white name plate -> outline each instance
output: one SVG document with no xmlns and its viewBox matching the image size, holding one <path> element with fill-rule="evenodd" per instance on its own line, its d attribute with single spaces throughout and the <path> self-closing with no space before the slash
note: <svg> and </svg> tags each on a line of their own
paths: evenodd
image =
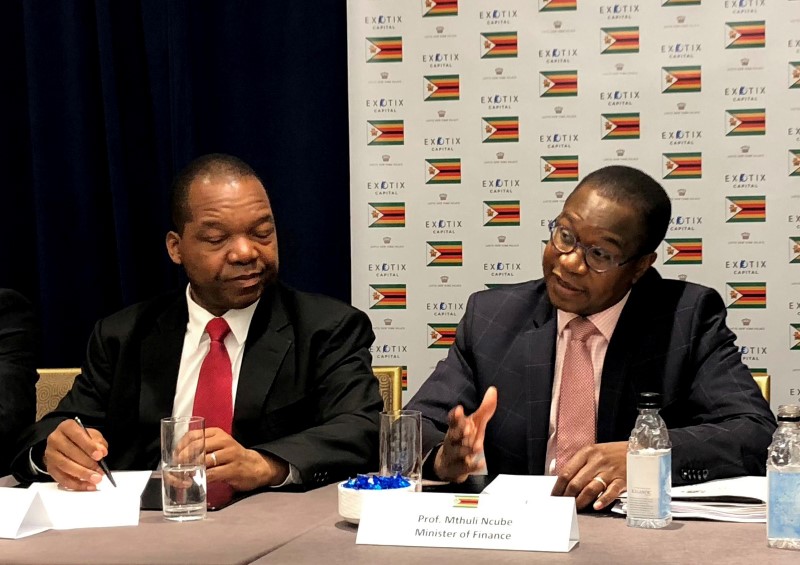
<svg viewBox="0 0 800 565">
<path fill-rule="evenodd" d="M 364 496 L 360 523 L 356 540 L 357 544 L 405 546 L 568 552 L 577 544 L 579 536 L 574 497 L 542 497 L 527 501 L 507 495 L 468 495 L 437 493 L 418 493 L 408 492 L 388 493 L 384 491 L 377 496 Z"/>
</svg>

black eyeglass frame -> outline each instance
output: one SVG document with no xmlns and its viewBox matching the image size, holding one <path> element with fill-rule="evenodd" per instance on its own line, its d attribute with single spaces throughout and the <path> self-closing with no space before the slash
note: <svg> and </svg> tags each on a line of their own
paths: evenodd
<svg viewBox="0 0 800 565">
<path fill-rule="evenodd" d="M 578 248 L 583 249 L 583 261 L 587 268 L 599 274 L 605 273 L 614 268 L 617 268 L 625 265 L 648 254 L 638 253 L 621 262 L 613 263 L 606 269 L 601 270 L 590 265 L 588 260 L 589 252 L 593 249 L 607 250 L 599 246 L 587 246 L 581 243 L 579 239 L 573 230 L 557 224 L 557 218 L 549 222 L 548 226 L 550 233 L 550 241 L 555 249 L 562 255 L 571 253 Z M 566 229 L 575 237 L 575 243 L 569 250 L 563 251 L 557 246 L 554 240 L 554 235 L 557 228 Z"/>
</svg>

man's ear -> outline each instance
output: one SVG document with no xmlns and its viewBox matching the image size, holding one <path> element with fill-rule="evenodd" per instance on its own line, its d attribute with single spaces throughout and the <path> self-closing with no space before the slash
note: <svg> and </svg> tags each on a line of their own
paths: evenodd
<svg viewBox="0 0 800 565">
<path fill-rule="evenodd" d="M 636 263 L 636 268 L 632 282 L 635 284 L 653 264 L 657 257 L 657 253 L 653 252 L 638 259 Z"/>
<path fill-rule="evenodd" d="M 166 236 L 166 246 L 169 256 L 173 263 L 180 265 L 182 262 L 180 247 L 181 236 L 176 231 L 169 231 Z"/>
</svg>

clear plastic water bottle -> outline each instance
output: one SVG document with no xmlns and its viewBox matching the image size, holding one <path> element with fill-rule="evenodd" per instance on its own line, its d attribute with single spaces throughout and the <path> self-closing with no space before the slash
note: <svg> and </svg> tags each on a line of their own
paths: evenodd
<svg viewBox="0 0 800 565">
<path fill-rule="evenodd" d="M 768 488 L 767 515 L 767 528 L 768 546 L 778 548 L 800 550 L 800 405 L 781 405 L 778 410 L 778 426 L 768 451 L 767 466 Z"/>
<path fill-rule="evenodd" d="M 639 415 L 630 436 L 627 453 L 627 525 L 631 527 L 648 528 L 662 528 L 671 523 L 671 446 L 666 425 L 658 412 L 661 407 L 661 394 L 643 391 L 640 395 L 638 405 Z"/>
</svg>

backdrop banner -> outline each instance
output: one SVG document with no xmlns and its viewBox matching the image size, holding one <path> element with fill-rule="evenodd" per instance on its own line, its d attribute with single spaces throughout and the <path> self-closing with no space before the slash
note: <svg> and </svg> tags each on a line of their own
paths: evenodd
<svg viewBox="0 0 800 565">
<path fill-rule="evenodd" d="M 772 377 L 772 405 L 800 401 L 800 0 L 671 0 L 616 2 L 579 0 L 409 1 L 354 0 L 348 3 L 352 265 L 352 303 L 370 313 L 375 330 L 374 363 L 407 367 L 407 401 L 447 352 L 471 292 L 541 277 L 541 253 L 549 234 L 548 227 L 581 177 L 600 167 L 619 163 L 643 169 L 662 183 L 673 201 L 673 218 L 655 264 L 663 276 L 709 285 L 721 293 L 744 360 L 754 374 Z"/>
</svg>

